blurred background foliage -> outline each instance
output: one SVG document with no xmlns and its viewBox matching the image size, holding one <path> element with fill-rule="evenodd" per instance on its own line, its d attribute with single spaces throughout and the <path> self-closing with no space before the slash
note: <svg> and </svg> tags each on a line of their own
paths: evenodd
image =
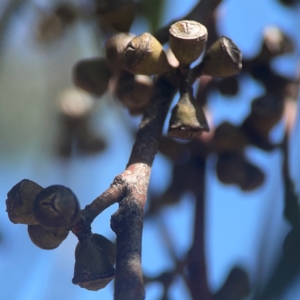
<svg viewBox="0 0 300 300">
<path fill-rule="evenodd" d="M 242 51 L 244 68 L 240 75 L 224 79 L 213 79 L 204 75 L 195 85 L 196 100 L 205 107 L 211 131 L 190 142 L 183 142 L 163 137 L 153 169 L 146 212 L 143 246 L 143 265 L 146 285 L 147 299 L 206 299 L 200 294 L 209 286 L 209 297 L 216 300 L 255 299 L 295 299 L 299 297 L 300 264 L 299 189 L 299 120 L 296 114 L 299 82 L 300 4 L 297 0 L 240 1 L 236 0 L 210 1 L 129 0 L 111 1 L 90 0 L 86 1 L 6 0 L 0 2 L 0 132 L 1 212 L 0 276 L 2 284 L 1 293 L 3 299 L 113 299 L 113 284 L 96 293 L 83 290 L 71 283 L 74 265 L 75 237 L 70 235 L 58 249 L 51 251 L 40 250 L 29 241 L 25 226 L 10 224 L 5 211 L 5 194 L 21 179 L 28 178 L 45 187 L 54 184 L 62 184 L 71 188 L 79 198 L 83 207 L 99 195 L 125 167 L 144 106 L 137 108 L 132 100 L 145 95 L 150 78 L 142 82 L 142 88 L 134 89 L 132 79 L 114 76 L 105 62 L 104 44 L 108 38 L 118 31 L 140 34 L 146 31 L 154 33 L 167 47 L 166 30 L 171 23 L 186 16 L 201 22 L 208 28 L 209 45 L 223 34 L 232 38 Z M 114 235 L 109 226 L 110 215 L 118 208 L 113 206 L 99 216 L 93 224 L 93 231 L 114 240 Z M 79 65 L 82 59 L 94 59 L 90 65 Z"/>
</svg>

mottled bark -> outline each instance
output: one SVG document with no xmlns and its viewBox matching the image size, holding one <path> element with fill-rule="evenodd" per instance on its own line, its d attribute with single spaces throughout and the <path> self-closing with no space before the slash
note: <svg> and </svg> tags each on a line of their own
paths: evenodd
<svg viewBox="0 0 300 300">
<path fill-rule="evenodd" d="M 163 125 L 171 103 L 177 89 L 164 77 L 162 76 L 157 79 L 152 97 L 148 107 L 141 122 L 128 164 L 126 170 L 116 177 L 110 187 L 101 195 L 83 209 L 81 221 L 72 228 L 73 233 L 79 237 L 90 232 L 90 226 L 93 220 L 104 210 L 111 205 L 118 202 L 120 207 L 111 219 L 111 226 L 117 236 L 117 250 L 116 267 L 115 290 L 115 299 L 132 299 L 137 300 L 145 297 L 141 263 L 141 250 L 144 209 L 146 201 L 152 163 L 157 152 L 160 138 L 162 134 Z"/>
</svg>

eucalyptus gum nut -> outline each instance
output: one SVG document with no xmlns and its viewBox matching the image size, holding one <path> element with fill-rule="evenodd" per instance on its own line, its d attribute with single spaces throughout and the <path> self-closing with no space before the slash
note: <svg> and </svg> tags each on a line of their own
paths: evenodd
<svg viewBox="0 0 300 300">
<path fill-rule="evenodd" d="M 59 3 L 55 9 L 55 14 L 64 22 L 62 23 L 68 24 L 68 25 L 73 23 L 76 19 L 79 16 L 75 7 L 69 3 L 61 3 L 60 5 Z"/>
<path fill-rule="evenodd" d="M 28 228 L 28 233 L 31 240 L 36 246 L 42 249 L 49 250 L 56 248 L 60 245 L 63 240 L 65 240 L 69 233 L 69 231 L 62 228 L 56 228 L 44 227 L 40 225 L 29 225 Z"/>
<path fill-rule="evenodd" d="M 17 224 L 21 224 L 34 225 L 39 223 L 35 216 L 33 212 L 35 198 L 38 193 L 44 189 L 36 183 L 32 181 L 27 179 L 23 179 L 10 190 L 7 195 L 6 205 L 6 209 L 9 218 L 11 222 Z"/>
<path fill-rule="evenodd" d="M 279 28 L 275 26 L 267 26 L 264 30 L 264 36 L 262 49 L 261 54 L 266 60 L 270 60 L 273 56 L 274 57 L 288 53 L 293 52 L 295 47 L 293 42 L 290 37 L 289 37 Z"/>
<path fill-rule="evenodd" d="M 97 246 L 107 253 L 113 265 L 115 264 L 116 258 L 116 248 L 115 244 L 108 239 L 102 235 L 98 234 L 93 234 L 92 237 L 93 240 Z"/>
<path fill-rule="evenodd" d="M 105 44 L 105 48 L 106 56 L 108 62 L 112 69 L 116 72 L 120 72 L 124 67 L 124 50 L 128 44 L 132 39 L 135 35 L 128 33 L 118 33 L 109 38 Z"/>
<path fill-rule="evenodd" d="M 265 179 L 265 175 L 259 168 L 247 161 L 243 155 L 238 153 L 230 152 L 219 154 L 219 155 L 216 167 L 217 175 L 220 181 L 225 184 L 236 184 L 244 191 L 251 191 L 259 187 L 263 183 Z"/>
<path fill-rule="evenodd" d="M 98 59 L 87 59 L 79 61 L 73 68 L 73 80 L 75 85 L 88 92 L 99 97 L 107 91 L 108 85 L 110 79 L 112 75 L 112 73 L 109 67 L 105 58 L 100 58 Z"/>
<path fill-rule="evenodd" d="M 240 49 L 234 44 L 232 40 L 222 35 L 216 42 L 214 42 L 211 46 L 206 52 L 202 62 L 202 74 L 209 75 L 215 77 L 228 77 L 236 74 L 240 72 L 242 68 L 242 55 Z"/>
<path fill-rule="evenodd" d="M 61 116 L 65 126 L 69 129 L 74 131 L 76 127 L 76 129 L 86 123 L 93 109 L 95 103 L 93 98 L 90 94 L 83 90 L 75 87 L 74 88 L 64 89 L 60 94 L 57 100 L 57 108 Z"/>
<path fill-rule="evenodd" d="M 209 131 L 209 126 L 202 108 L 195 100 L 190 92 L 182 94 L 176 106 L 173 108 L 169 124 L 168 135 L 171 137 L 187 140 L 193 139 L 196 136 L 200 134 L 204 131 Z"/>
<path fill-rule="evenodd" d="M 115 93 L 120 102 L 126 107 L 128 108 L 130 114 L 135 115 L 143 113 L 145 109 L 149 104 L 153 89 L 153 83 L 152 79 L 148 76 L 142 75 L 134 75 L 127 72 L 120 75 L 118 79 L 116 88 Z"/>
<path fill-rule="evenodd" d="M 268 93 L 259 97 L 255 98 L 252 102 L 250 115 L 246 118 L 245 122 L 247 126 L 259 133 L 266 138 L 268 137 L 270 131 L 274 125 L 278 123 L 282 116 L 284 109 L 284 103 L 283 98 L 273 94 Z"/>
<path fill-rule="evenodd" d="M 132 39 L 124 50 L 125 68 L 129 71 L 135 74 L 148 75 L 162 74 L 172 70 L 172 68 L 169 63 L 166 55 L 162 46 L 156 38 L 149 33 L 144 33 L 144 34 L 137 36 Z"/>
<path fill-rule="evenodd" d="M 207 31 L 206 27 L 199 23 L 195 21 L 186 20 L 182 20 L 173 24 L 169 30 L 169 39 L 170 47 L 173 52 L 175 56 L 181 64 L 185 65 L 189 65 L 199 57 L 203 51 L 207 41 Z"/>
<path fill-rule="evenodd" d="M 40 15 L 40 19 L 36 27 L 36 37 L 39 42 L 44 43 L 49 43 L 53 42 L 62 36 L 66 28 L 66 25 L 60 17 L 53 12 L 49 13 Z"/>
<path fill-rule="evenodd" d="M 70 189 L 60 185 L 53 185 L 42 190 L 36 197 L 34 203 L 34 213 L 36 217 L 40 224 L 45 226 L 52 227 L 68 228 L 75 224 L 78 220 L 80 216 L 80 207 L 77 199 L 73 192 Z"/>
<path fill-rule="evenodd" d="M 113 7 L 104 11 L 100 12 L 100 16 L 103 21 L 111 27 L 116 30 L 120 32 L 127 32 L 129 31 L 132 24 L 136 15 L 136 3 L 133 2 L 135 1 L 124 1 L 129 3 L 121 3 L 121 5 Z"/>
<path fill-rule="evenodd" d="M 115 272 L 111 259 L 107 252 L 98 246 L 98 238 L 89 237 L 84 240 L 79 242 L 76 247 L 75 252 L 75 259 L 74 276 L 72 280 L 73 284 L 79 285 L 81 287 L 90 290 L 96 291 L 103 288 L 114 278 Z"/>
<path fill-rule="evenodd" d="M 213 144 L 216 152 L 227 152 L 232 151 L 236 152 L 243 151 L 246 146 L 250 143 L 249 141 L 243 132 L 240 128 L 235 126 L 228 122 L 224 122 L 218 126 L 215 131 L 213 140 Z"/>
</svg>

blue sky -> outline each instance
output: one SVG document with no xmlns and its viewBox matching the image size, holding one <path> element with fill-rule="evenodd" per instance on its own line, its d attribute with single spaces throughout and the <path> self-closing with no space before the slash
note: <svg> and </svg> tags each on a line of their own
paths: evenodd
<svg viewBox="0 0 300 300">
<path fill-rule="evenodd" d="M 42 299 L 73 300 L 113 299 L 112 285 L 96 293 L 84 290 L 72 284 L 74 261 L 74 251 L 77 241 L 72 234 L 54 251 L 41 251 L 30 242 L 24 225 L 14 225 L 7 220 L 4 200 L 9 189 L 24 177 L 33 180 L 45 187 L 54 184 L 66 185 L 74 191 L 84 206 L 106 189 L 116 175 L 124 169 L 131 150 L 132 140 L 124 125 L 130 121 L 120 108 L 112 109 L 112 103 L 101 103 L 97 109 L 100 117 L 94 117 L 95 128 L 100 128 L 109 140 L 107 150 L 101 155 L 87 158 L 83 157 L 74 159 L 67 163 L 58 160 L 45 150 L 53 142 L 51 133 L 51 110 L 46 98 L 42 109 L 50 109 L 49 113 L 40 115 L 35 102 L 30 102 L 30 109 L 37 110 L 33 117 L 21 111 L 14 120 L 4 118 L 5 111 L 16 110 L 7 106 L 14 91 L 16 103 L 22 104 L 21 94 L 28 97 L 42 97 L 51 84 L 50 80 L 57 84 L 50 73 L 54 59 L 57 67 L 74 63 L 80 58 L 98 55 L 89 30 L 84 25 L 76 27 L 62 44 L 58 54 L 52 49 L 46 51 L 30 44 L 31 12 L 25 11 L 13 25 L 3 54 L 7 59 L 3 66 L 5 76 L 0 74 L 0 104 L 3 108 L 0 125 L 12 126 L 12 134 L 17 131 L 26 141 L 26 136 L 33 132 L 37 135 L 30 144 L 22 143 L 18 139 L 1 146 L 0 169 L 1 179 L 0 190 L 3 200 L 0 204 L 0 229 L 4 240 L 0 247 L 0 262 L 1 298 L 13 300 Z M 283 201 L 280 180 L 282 156 L 278 151 L 268 153 L 249 147 L 247 154 L 254 163 L 261 166 L 267 175 L 266 183 L 260 188 L 248 194 L 242 193 L 236 186 L 225 186 L 218 182 L 214 171 L 215 157 L 209 157 L 207 171 L 206 246 L 209 282 L 213 291 L 219 287 L 230 268 L 237 263 L 245 267 L 253 279 L 258 269 L 255 254 L 259 252 L 258 242 L 264 233 L 266 249 L 274 249 L 266 254 L 262 275 L 266 277 L 271 266 L 272 259 L 278 255 L 277 249 L 281 247 L 282 239 L 289 227 L 282 218 Z M 251 57 L 259 50 L 262 29 L 267 25 L 279 25 L 297 39 L 299 48 L 299 10 L 282 9 L 276 0 L 250 0 L 246 1 L 231 0 L 224 1 L 220 9 L 219 33 L 232 37 L 245 56 Z M 192 236 L 193 196 L 187 193 L 182 201 L 176 206 L 162 210 L 162 219 L 176 247 L 175 251 L 179 256 L 190 247 Z M 227 119 L 237 123 L 248 113 L 251 99 L 263 92 L 262 87 L 250 78 L 245 78 L 240 94 L 230 104 L 218 94 L 214 95 L 209 107 L 213 111 L 215 124 Z M 161 244 L 162 235 L 160 222 L 156 219 L 145 222 L 143 245 L 143 267 L 146 273 L 153 274 L 172 266 L 172 261 Z M 162 192 L 170 180 L 170 163 L 160 154 L 154 163 L 151 186 Z M 166 5 L 162 24 L 187 13 L 197 1 L 168 0 Z M 93 224 L 93 230 L 114 240 L 114 235 L 109 226 L 110 215 L 117 209 L 116 204 L 100 215 Z M 295 77 L 296 61 L 299 57 L 299 52 L 277 59 L 273 67 L 280 73 Z M 181 279 L 177 278 L 171 291 L 171 300 L 188 299 L 186 288 Z M 299 129 L 294 132 L 292 174 L 299 179 L 299 163 L 294 150 L 299 142 Z M 159 284 L 151 284 L 147 290 L 147 300 L 157 300 L 161 291 Z M 61 85 L 71 85 L 71 75 L 67 67 L 63 72 L 67 77 Z M 35 85 L 28 87 L 24 84 L 30 75 L 34 79 Z M 146 30 L 146 24 L 133 27 L 136 32 Z M 20 83 L 17 87 L 8 85 L 14 77 Z M 261 220 L 268 220 L 269 224 L 263 233 Z M 285 299 L 294 299 L 288 294 Z M 290 294 L 299 292 L 291 289 Z M 278 135 L 283 131 L 278 127 Z"/>
</svg>

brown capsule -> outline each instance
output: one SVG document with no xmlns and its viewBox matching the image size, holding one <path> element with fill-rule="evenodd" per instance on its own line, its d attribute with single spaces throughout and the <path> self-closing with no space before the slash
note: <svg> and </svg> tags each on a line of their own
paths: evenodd
<svg viewBox="0 0 300 300">
<path fill-rule="evenodd" d="M 123 72 L 118 79 L 116 88 L 115 93 L 118 98 L 123 105 L 128 108 L 130 115 L 137 115 L 143 113 L 145 109 L 148 105 L 152 94 L 153 88 L 153 83 L 152 79 L 148 76 L 142 75 L 134 75 L 127 72 Z"/>
<path fill-rule="evenodd" d="M 173 108 L 169 124 L 168 135 L 171 137 L 187 140 L 193 139 L 196 136 L 200 134 L 204 131 L 210 131 L 209 126 L 202 108 L 195 100 L 193 96 L 191 90 L 182 94 L 176 106 Z"/>
<path fill-rule="evenodd" d="M 113 265 L 115 264 L 116 258 L 116 248 L 115 244 L 108 239 L 102 235 L 98 234 L 94 233 L 96 234 L 92 234 L 92 238 L 95 244 L 99 247 L 105 252 L 107 253 Z"/>
<path fill-rule="evenodd" d="M 222 35 L 216 42 L 214 42 L 211 46 L 206 52 L 202 62 L 202 73 L 208 75 L 215 77 L 228 77 L 236 74 L 240 72 L 242 68 L 242 55 L 240 49 L 234 44 L 232 40 Z"/>
<path fill-rule="evenodd" d="M 49 43 L 53 42 L 62 36 L 66 28 L 65 24 L 62 21 L 57 15 L 52 12 L 47 14 L 43 13 L 41 14 L 39 22 L 36 29 L 36 37 L 39 42 L 44 43 Z"/>
<path fill-rule="evenodd" d="M 56 248 L 60 245 L 63 240 L 65 240 L 69 233 L 69 230 L 64 229 L 62 228 L 58 228 L 44 227 L 40 225 L 29 225 L 28 228 L 28 233 L 31 240 L 36 246 L 42 249 L 49 250 Z"/>
<path fill-rule="evenodd" d="M 224 122 L 218 126 L 215 131 L 213 141 L 214 147 L 216 152 L 220 153 L 221 152 L 228 152 L 232 151 L 235 152 L 239 152 L 243 151 L 245 147 L 249 144 L 249 141 L 243 132 L 240 128 L 235 126 L 228 122 Z"/>
<path fill-rule="evenodd" d="M 163 48 L 159 41 L 149 33 L 144 33 L 144 34 L 134 37 L 128 44 L 124 51 L 125 67 L 127 70 L 135 74 L 147 75 L 151 75 L 160 74 L 170 71 L 172 68 L 169 63 Z"/>
<path fill-rule="evenodd" d="M 225 184 L 236 184 L 244 191 L 251 191 L 259 187 L 263 183 L 265 179 L 265 175 L 259 168 L 247 161 L 243 155 L 239 153 L 232 152 L 228 152 L 219 154 L 217 163 L 216 167 L 217 175 L 220 181 Z"/>
<path fill-rule="evenodd" d="M 75 21 L 77 17 L 77 13 L 74 7 L 68 3 L 61 3 L 56 6 L 54 10 L 50 11 L 40 11 L 39 22 L 37 26 L 37 30 L 36 34 L 39 41 L 44 42 L 51 42 L 61 37 L 68 27 Z"/>
<path fill-rule="evenodd" d="M 206 44 L 207 38 L 207 31 L 206 27 L 199 23 L 195 21 L 185 20 L 177 22 L 170 27 L 169 34 L 169 40 L 170 46 L 175 56 L 181 64 L 185 65 L 189 65 L 197 59 L 201 54 Z"/>
<path fill-rule="evenodd" d="M 109 27 L 120 32 L 128 32 L 134 20 L 136 13 L 137 8 L 134 0 L 96 0 L 96 14 L 100 16 L 101 20 L 100 19 L 101 23 L 104 27 L 108 25 Z"/>
<path fill-rule="evenodd" d="M 118 33 L 109 38 L 106 43 L 105 46 L 106 57 L 109 64 L 114 71 L 118 73 L 124 68 L 124 50 L 128 44 L 132 39 L 135 35 L 128 33 Z"/>
<path fill-rule="evenodd" d="M 57 108 L 60 114 L 61 114 L 65 121 L 70 122 L 76 122 L 73 124 L 75 128 L 79 122 L 85 120 L 89 117 L 94 106 L 94 100 L 90 94 L 78 88 L 69 88 L 71 89 L 66 89 L 61 92 L 57 100 Z"/>
<path fill-rule="evenodd" d="M 89 154 L 93 154 L 98 153 L 102 151 L 106 148 L 106 143 L 103 136 L 100 133 L 96 132 L 91 128 L 90 127 L 88 123 L 86 123 L 82 126 L 78 128 L 77 137 L 77 144 L 78 148 L 82 153 Z"/>
<path fill-rule="evenodd" d="M 108 247 L 108 241 L 103 242 L 105 238 L 100 236 L 96 236 L 92 235 L 92 236 L 83 240 L 78 243 L 75 252 L 75 259 L 74 276 L 72 280 L 73 284 L 79 285 L 81 287 L 90 290 L 96 291 L 103 288 L 114 278 L 115 272 L 112 261 L 113 257 L 112 256 L 111 243 Z M 100 248 L 99 244 L 102 245 Z M 110 252 L 109 254 L 107 250 Z"/>
<path fill-rule="evenodd" d="M 73 80 L 75 85 L 88 92 L 99 97 L 106 92 L 110 78 L 112 73 L 109 67 L 105 58 L 100 58 L 98 59 L 87 59 L 79 61 L 73 68 Z"/>
<path fill-rule="evenodd" d="M 28 179 L 24 179 L 17 184 L 9 191 L 7 195 L 6 206 L 6 210 L 8 214 L 10 221 L 16 224 L 21 224 L 34 225 L 39 223 L 35 216 L 33 212 L 34 202 L 36 195 L 44 189 L 36 183 Z"/>
<path fill-rule="evenodd" d="M 273 94 L 268 94 L 255 98 L 252 102 L 251 108 L 252 108 L 250 115 L 247 117 L 242 126 L 250 131 L 254 131 L 254 133 L 258 134 L 267 140 L 270 131 L 273 127 L 282 117 L 284 109 L 284 103 L 283 98 Z"/>
<path fill-rule="evenodd" d="M 54 227 L 67 228 L 71 226 L 77 222 L 80 216 L 80 208 L 79 203 L 75 195 L 70 189 L 60 185 L 53 185 L 42 190 L 36 197 L 34 203 L 34 213 L 37 219 L 41 225 L 50 227 Z"/>
<path fill-rule="evenodd" d="M 64 23 L 68 25 L 72 24 L 76 19 L 78 15 L 75 7 L 74 7 L 69 3 L 59 3 L 55 9 L 55 13 L 63 22 Z"/>
<path fill-rule="evenodd" d="M 282 31 L 277 27 L 275 26 L 267 26 L 264 30 L 264 36 L 262 48 L 261 53 L 260 55 L 262 59 L 264 59 L 268 61 L 272 58 L 281 55 L 289 53 L 293 51 L 295 47 L 294 46 L 293 42 L 290 37 L 289 37 Z"/>
</svg>

